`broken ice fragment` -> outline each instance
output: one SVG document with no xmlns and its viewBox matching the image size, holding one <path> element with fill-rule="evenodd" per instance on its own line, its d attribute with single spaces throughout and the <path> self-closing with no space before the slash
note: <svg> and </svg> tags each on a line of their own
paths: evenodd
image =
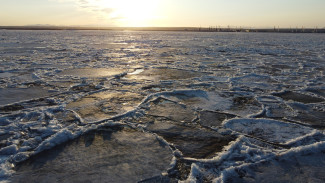
<svg viewBox="0 0 325 183">
<path fill-rule="evenodd" d="M 267 119 L 251 119 L 245 118 L 247 119 L 232 119 L 224 123 L 224 127 L 245 134 L 262 139 L 269 142 L 274 143 L 285 144 L 299 137 L 312 133 L 314 130 L 311 128 L 303 126 L 296 124 L 279 121 Z"/>
<path fill-rule="evenodd" d="M 167 170 L 172 159 L 172 154 L 168 146 L 162 146 L 154 135 L 133 130 L 115 127 L 113 128 L 110 127 L 91 132 L 76 139 L 43 152 L 18 165 L 16 169 L 17 173 L 12 176 L 11 181 L 16 182 L 42 182 L 46 181 L 55 182 L 78 182 L 82 181 L 101 182 L 109 181 L 110 182 L 134 182 L 146 179 L 158 175 Z"/>
</svg>

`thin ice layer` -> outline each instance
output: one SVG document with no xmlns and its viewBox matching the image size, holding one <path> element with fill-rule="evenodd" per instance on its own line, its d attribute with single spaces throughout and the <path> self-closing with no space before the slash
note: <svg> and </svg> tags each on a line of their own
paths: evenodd
<svg viewBox="0 0 325 183">
<path fill-rule="evenodd" d="M 301 137 L 311 133 L 314 131 L 312 128 L 305 127 L 297 124 L 288 123 L 280 121 L 273 120 L 267 119 L 232 119 L 224 123 L 224 127 L 245 134 L 258 138 L 262 139 L 269 142 L 276 143 L 284 144 L 289 142 L 299 137 Z"/>
<path fill-rule="evenodd" d="M 159 175 L 163 172 L 167 170 L 172 159 L 172 155 L 169 147 L 162 144 L 158 141 L 154 135 L 149 134 L 127 129 L 123 130 L 118 127 L 114 127 L 91 132 L 76 139 L 43 152 L 33 157 L 29 160 L 18 165 L 16 169 L 17 173 L 14 174 L 10 181 L 17 182 L 78 182 L 82 181 L 101 182 L 109 181 L 110 182 L 135 182 Z"/>
<path fill-rule="evenodd" d="M 222 173 L 221 177 L 215 180 L 217 182 L 240 182 L 244 183 L 255 182 L 310 182 L 325 182 L 325 173 L 324 169 L 325 165 L 324 152 L 324 143 L 318 143 L 304 147 L 298 148 L 278 156 L 276 158 L 254 164 L 254 163 L 246 165 L 239 167 L 234 167 Z"/>
</svg>

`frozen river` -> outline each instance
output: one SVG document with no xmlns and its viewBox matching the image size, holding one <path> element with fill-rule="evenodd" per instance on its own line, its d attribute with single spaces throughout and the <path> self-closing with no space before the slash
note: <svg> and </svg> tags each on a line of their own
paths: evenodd
<svg viewBox="0 0 325 183">
<path fill-rule="evenodd" d="M 325 182 L 325 176 L 325 38 L 323 34 L 237 33 L 169 32 L 103 31 L 17 31 L 0 30 L 0 182 L 194 182 Z"/>
</svg>

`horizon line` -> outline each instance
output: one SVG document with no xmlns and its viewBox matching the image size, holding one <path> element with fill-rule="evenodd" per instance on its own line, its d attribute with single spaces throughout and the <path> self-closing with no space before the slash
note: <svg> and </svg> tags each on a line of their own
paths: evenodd
<svg viewBox="0 0 325 183">
<path fill-rule="evenodd" d="M 46 25 L 25 25 L 23 26 L 0 26 L 0 29 L 15 30 L 112 30 L 119 31 L 123 30 L 136 31 L 183 31 L 206 32 L 286 32 L 291 33 L 289 32 L 296 33 L 325 33 L 325 27 L 321 28 L 315 27 L 299 27 L 301 28 L 296 27 L 292 28 L 293 27 L 285 27 L 281 28 L 276 26 L 272 27 L 261 28 L 237 26 L 225 26 L 227 27 L 219 26 L 215 26 L 201 27 L 203 26 L 195 27 L 166 27 L 162 26 L 160 27 L 156 26 L 150 27 L 135 27 L 103 26 L 68 26 Z"/>
<path fill-rule="evenodd" d="M 277 28 L 284 29 L 288 29 L 292 28 L 293 29 L 297 28 L 304 29 L 314 29 L 316 28 L 321 29 L 325 29 L 325 24 L 323 27 L 317 26 L 310 27 L 308 26 L 283 26 L 281 27 L 276 25 L 272 26 L 264 26 L 258 27 L 250 26 L 246 26 L 240 25 L 242 26 L 234 25 L 225 25 L 227 26 L 222 25 L 218 25 L 200 26 L 117 26 L 97 25 L 61 25 L 43 24 L 32 24 L 28 25 L 0 25 L 0 27 L 71 27 L 90 28 L 94 28 L 98 27 L 103 28 L 201 28 L 240 28 L 259 29 L 272 29 L 274 28 L 279 29 Z"/>
</svg>

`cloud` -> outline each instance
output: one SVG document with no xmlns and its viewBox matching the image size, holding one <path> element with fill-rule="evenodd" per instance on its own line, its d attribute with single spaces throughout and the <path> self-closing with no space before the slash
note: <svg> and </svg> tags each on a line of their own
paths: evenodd
<svg viewBox="0 0 325 183">
<path fill-rule="evenodd" d="M 156 19 L 155 12 L 156 9 L 160 0 L 50 0 L 65 3 L 74 4 L 79 11 L 85 12 L 84 15 L 89 17 L 92 22 L 104 25 L 104 24 L 112 26 L 117 26 L 115 25 L 122 26 L 129 25 L 138 26 L 147 26 L 149 21 Z"/>
<path fill-rule="evenodd" d="M 119 17 L 116 12 L 117 12 L 117 8 L 113 6 L 113 0 L 53 0 L 51 1 L 56 1 L 62 3 L 67 3 L 67 2 L 75 4 L 76 7 L 81 11 L 87 12 L 91 16 L 95 17 L 98 21 L 102 22 L 109 24 L 113 24 L 117 23 L 120 18 L 116 18 Z"/>
<path fill-rule="evenodd" d="M 100 10 L 103 12 L 109 14 L 113 13 L 115 10 L 114 8 L 105 8 Z"/>
<path fill-rule="evenodd" d="M 83 4 L 87 4 L 89 2 L 86 0 L 79 0 L 79 3 Z"/>
<path fill-rule="evenodd" d="M 73 2 L 79 8 L 84 11 L 100 13 L 107 15 L 105 16 L 113 14 L 116 10 L 117 9 L 112 6 L 110 6 L 110 5 L 112 1 L 110 0 L 53 0 L 55 1 L 63 3 L 66 2 Z"/>
</svg>

